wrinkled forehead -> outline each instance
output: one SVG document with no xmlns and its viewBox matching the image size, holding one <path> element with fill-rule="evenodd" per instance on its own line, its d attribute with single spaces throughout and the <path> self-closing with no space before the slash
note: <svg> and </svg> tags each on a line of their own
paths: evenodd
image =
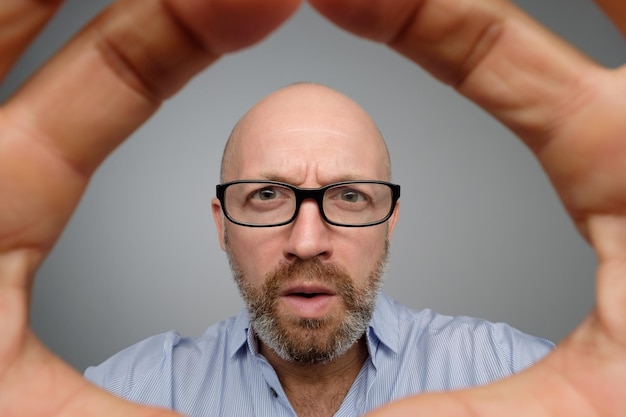
<svg viewBox="0 0 626 417">
<path fill-rule="evenodd" d="M 366 112 L 350 99 L 332 90 L 323 87 L 307 85 L 289 88 L 270 96 L 253 108 L 242 118 L 234 132 L 227 150 L 230 155 L 225 157 L 224 180 L 259 178 L 275 179 L 297 184 L 308 182 L 321 184 L 350 179 L 389 179 L 389 158 L 385 144 L 376 126 Z"/>
</svg>

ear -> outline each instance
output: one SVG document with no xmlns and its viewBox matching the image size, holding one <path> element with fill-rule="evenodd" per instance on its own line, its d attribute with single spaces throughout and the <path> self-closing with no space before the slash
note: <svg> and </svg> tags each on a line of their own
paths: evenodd
<svg viewBox="0 0 626 417">
<path fill-rule="evenodd" d="M 217 198 L 213 198 L 211 203 L 213 216 L 217 231 L 218 237 L 222 250 L 225 250 L 224 229 L 224 218 L 220 202 Z"/>
<path fill-rule="evenodd" d="M 397 201 L 393 212 L 391 216 L 388 221 L 388 240 L 391 241 L 391 240 L 396 223 L 399 217 L 400 203 L 400 201 Z"/>
</svg>

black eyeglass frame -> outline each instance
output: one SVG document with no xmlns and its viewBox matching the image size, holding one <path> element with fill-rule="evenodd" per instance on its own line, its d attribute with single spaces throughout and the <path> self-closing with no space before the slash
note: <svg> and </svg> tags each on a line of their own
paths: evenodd
<svg viewBox="0 0 626 417">
<path fill-rule="evenodd" d="M 316 201 L 321 215 L 324 221 L 331 225 L 343 227 L 368 227 L 377 225 L 383 223 L 388 220 L 396 209 L 396 204 L 400 196 L 400 185 L 384 181 L 372 180 L 355 180 L 332 183 L 320 188 L 302 188 L 283 182 L 268 180 L 237 180 L 216 185 L 216 197 L 220 201 L 222 211 L 227 219 L 231 222 L 238 225 L 249 227 L 276 227 L 286 225 L 294 221 L 298 214 L 302 202 L 308 199 Z M 250 224 L 233 219 L 228 212 L 225 203 L 225 191 L 229 186 L 243 183 L 256 183 L 281 186 L 292 190 L 296 199 L 294 213 L 292 217 L 286 221 L 275 224 L 268 225 Z M 388 186 L 392 192 L 392 203 L 389 211 L 383 219 L 373 222 L 355 225 L 339 223 L 333 221 L 327 218 L 323 208 L 323 198 L 326 191 L 331 188 L 344 185 L 355 184 L 365 184 L 380 184 Z"/>
</svg>

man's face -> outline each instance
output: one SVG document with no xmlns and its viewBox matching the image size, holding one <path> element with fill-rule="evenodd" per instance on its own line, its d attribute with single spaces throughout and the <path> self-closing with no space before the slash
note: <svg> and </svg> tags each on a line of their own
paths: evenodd
<svg viewBox="0 0 626 417">
<path fill-rule="evenodd" d="M 388 241 L 396 221 L 396 212 L 388 222 L 372 227 L 353 228 L 333 226 L 324 222 L 315 201 L 305 199 L 295 221 L 285 226 L 262 228 L 251 228 L 233 224 L 223 219 L 218 201 L 214 200 L 213 209 L 222 245 L 228 254 L 236 281 L 247 305 L 254 330 L 260 340 L 285 360 L 312 363 L 325 362 L 342 354 L 362 336 L 370 320 L 387 255 Z M 311 86 L 294 86 L 281 91 L 255 107 L 239 124 L 224 174 L 224 180 L 250 179 L 275 180 L 306 188 L 315 188 L 339 181 L 357 179 L 388 180 L 387 154 L 377 129 L 362 110 L 346 98 L 321 87 Z"/>
</svg>

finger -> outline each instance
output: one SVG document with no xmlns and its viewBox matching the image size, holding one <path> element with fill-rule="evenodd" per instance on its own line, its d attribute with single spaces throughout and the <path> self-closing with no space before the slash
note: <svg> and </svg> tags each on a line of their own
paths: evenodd
<svg viewBox="0 0 626 417">
<path fill-rule="evenodd" d="M 123 0 L 111 7 L 98 19 L 88 27 L 24 88 L 7 109 L 7 115 L 19 124 L 53 141 L 70 161 L 86 172 L 91 171 L 104 156 L 136 127 L 155 111 L 162 100 L 180 89 L 191 77 L 225 53 L 248 45 L 261 39 L 292 13 L 299 3 L 295 0 L 243 0 L 235 2 L 223 0 L 206 1 L 190 0 L 147 0 L 141 1 Z"/>
<path fill-rule="evenodd" d="M 595 215 L 589 221 L 590 239 L 596 252 L 599 261 L 598 276 L 596 287 L 597 306 L 596 311 L 600 322 L 608 340 L 612 344 L 621 348 L 626 358 L 626 325 L 624 318 L 626 306 L 626 268 L 626 215 L 613 214 Z"/>
<path fill-rule="evenodd" d="M 625 37 L 626 35 L 626 6 L 622 0 L 594 0 L 599 5 L 618 28 Z"/>
<path fill-rule="evenodd" d="M 451 85 L 491 113 L 521 136 L 532 146 L 539 146 L 561 120 L 562 109 L 579 93 L 586 77 L 595 67 L 587 58 L 532 20 L 520 10 L 505 0 L 398 0 L 394 2 L 353 0 L 311 0 L 312 4 L 323 14 L 340 26 L 359 35 L 386 43 L 423 67 L 441 80 Z"/>
<path fill-rule="evenodd" d="M 0 249 L 9 249 L 18 246 L 48 248 L 60 232 L 84 188 L 87 179 L 104 157 L 157 109 L 162 100 L 181 88 L 192 76 L 215 60 L 223 53 L 247 46 L 267 35 L 297 8 L 298 0 L 240 0 L 235 2 L 226 0 L 201 1 L 195 0 L 122 0 L 112 6 L 87 27 L 12 98 L 0 116 L 0 128 L 4 128 L 0 142 L 0 200 L 11 203 L 0 207 L 0 223 L 6 227 L 0 230 Z"/>
<path fill-rule="evenodd" d="M 3 0 L 0 3 L 0 52 L 0 80 L 4 79 L 7 73 L 23 51 L 45 24 L 54 14 L 64 0 Z"/>
<path fill-rule="evenodd" d="M 7 115 L 19 123 L 54 141 L 68 158 L 87 171 L 104 155 L 94 149 L 104 148 L 104 154 L 146 119 L 157 108 L 161 101 L 180 89 L 191 77 L 225 53 L 247 46 L 263 38 L 290 15 L 298 5 L 298 0 L 241 0 L 236 2 L 225 0 L 202 1 L 196 0 L 146 0 L 139 2 L 131 0 L 122 0 L 108 9 L 88 27 L 24 88 L 7 109 Z"/>
</svg>

